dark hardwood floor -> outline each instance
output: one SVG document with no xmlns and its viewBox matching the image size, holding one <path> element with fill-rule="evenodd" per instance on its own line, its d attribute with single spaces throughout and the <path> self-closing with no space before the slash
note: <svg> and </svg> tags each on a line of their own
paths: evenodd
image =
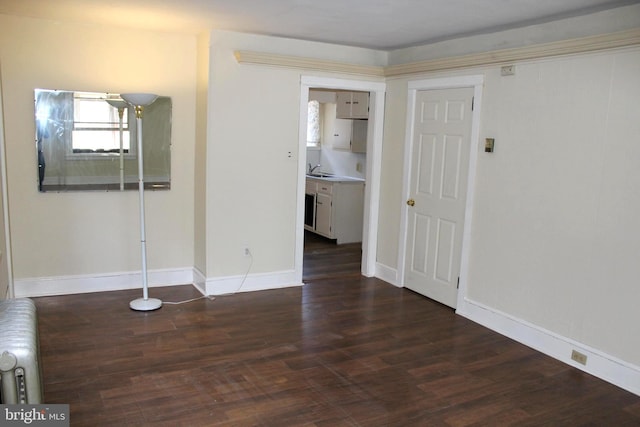
<svg viewBox="0 0 640 427">
<path fill-rule="evenodd" d="M 304 242 L 304 256 L 303 281 L 341 277 L 345 278 L 354 276 L 359 277 L 361 273 L 361 243 L 353 243 L 337 245 L 334 240 L 327 239 L 321 236 L 311 232 L 305 231 Z"/>
<path fill-rule="evenodd" d="M 360 277 L 359 264 L 355 272 L 330 253 L 328 242 L 309 242 L 309 271 L 305 273 L 306 286 L 203 299 L 181 305 L 167 305 L 150 314 L 130 311 L 128 301 L 139 296 L 139 290 L 37 298 L 46 403 L 70 403 L 72 426 L 497 426 L 640 426 L 640 398 L 519 344 L 459 316 L 450 309 L 414 293 L 371 278 Z M 192 286 L 151 288 L 151 295 L 167 301 L 179 301 L 200 296 Z M 332 247 L 338 253 L 348 248 Z M 333 268 L 345 270 L 336 275 Z"/>
</svg>

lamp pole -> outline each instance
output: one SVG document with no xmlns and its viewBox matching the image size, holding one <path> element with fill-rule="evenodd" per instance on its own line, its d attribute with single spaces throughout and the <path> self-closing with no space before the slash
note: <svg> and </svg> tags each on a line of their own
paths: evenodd
<svg viewBox="0 0 640 427">
<path fill-rule="evenodd" d="M 138 178 L 139 200 L 140 228 L 142 274 L 143 296 L 130 302 L 130 308 L 139 311 L 149 311 L 161 308 L 163 302 L 159 299 L 148 297 L 147 261 L 146 246 L 145 217 L 144 188 L 143 154 L 142 133 L 142 120 L 144 107 L 153 103 L 158 95 L 150 94 L 138 94 L 130 93 L 128 94 L 121 94 L 121 97 L 135 109 L 137 133 Z"/>
</svg>

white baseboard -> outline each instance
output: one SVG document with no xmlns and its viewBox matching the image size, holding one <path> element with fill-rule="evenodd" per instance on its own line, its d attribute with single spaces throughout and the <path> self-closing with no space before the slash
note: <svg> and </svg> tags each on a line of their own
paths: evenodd
<svg viewBox="0 0 640 427">
<path fill-rule="evenodd" d="M 233 293 L 264 290 L 303 285 L 300 281 L 295 279 L 294 270 L 272 273 L 211 278 L 207 278 L 196 268 L 148 270 L 148 287 L 156 287 L 180 285 L 192 285 L 204 295 L 219 295 Z M 100 275 L 82 275 L 18 279 L 14 281 L 15 297 L 34 297 L 134 289 L 141 287 L 141 272 L 119 272 Z"/>
<path fill-rule="evenodd" d="M 206 278 L 204 275 L 198 268 L 194 267 L 193 270 L 193 283 L 194 287 L 204 295 L 208 295 L 206 293 Z"/>
<path fill-rule="evenodd" d="M 630 392 L 640 396 L 640 367 L 636 366 L 569 338 L 557 334 L 533 324 L 482 304 L 465 298 L 463 303 L 458 306 L 456 313 L 523 344 L 565 363 L 613 384 Z M 587 356 L 587 365 L 580 364 L 571 359 L 573 349 Z"/>
<path fill-rule="evenodd" d="M 376 277 L 397 287 L 402 287 L 402 285 L 398 284 L 397 271 L 396 269 L 387 266 L 376 262 L 375 269 L 375 277 Z"/>
<path fill-rule="evenodd" d="M 202 292 L 207 295 L 221 295 L 242 292 L 256 291 L 298 286 L 304 285 L 299 279 L 296 279 L 294 270 L 278 272 L 261 274 L 254 274 L 222 277 L 208 278 L 203 281 L 204 277 L 198 270 L 197 275 L 200 277 L 194 277 L 196 286 Z"/>
<path fill-rule="evenodd" d="M 84 293 L 110 291 L 141 288 L 141 271 L 123 272 L 98 275 L 84 275 L 14 279 L 15 297 L 32 297 Z M 157 287 L 179 285 L 193 285 L 193 268 L 183 268 L 179 269 L 148 270 L 148 287 Z"/>
</svg>

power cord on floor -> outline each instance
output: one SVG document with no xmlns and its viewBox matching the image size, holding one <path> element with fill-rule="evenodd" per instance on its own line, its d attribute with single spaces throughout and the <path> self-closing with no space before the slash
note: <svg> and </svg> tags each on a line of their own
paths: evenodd
<svg viewBox="0 0 640 427">
<path fill-rule="evenodd" d="M 203 296 L 186 300 L 182 301 L 174 302 L 167 301 L 163 301 L 163 304 L 172 305 L 176 305 L 183 304 L 195 301 L 202 299 L 208 299 L 212 301 L 215 300 L 215 297 L 210 295 L 203 295 Z"/>
<path fill-rule="evenodd" d="M 229 296 L 235 294 L 241 290 L 247 278 L 252 266 L 253 262 L 253 256 L 249 249 L 246 249 L 246 253 L 250 258 L 250 262 L 241 282 L 237 289 L 232 292 L 218 295 L 220 296 Z M 174 302 L 167 301 L 163 301 L 163 304 L 170 305 L 178 305 L 193 302 L 202 299 L 208 299 L 212 301 L 215 300 L 215 297 L 211 295 L 203 295 L 203 296 L 182 301 Z"/>
<path fill-rule="evenodd" d="M 250 262 L 248 267 L 240 284 L 237 289 L 232 292 L 223 294 L 218 295 L 220 296 L 228 296 L 233 295 L 240 291 L 242 288 L 247 278 L 252 266 L 253 262 L 253 256 L 251 252 L 247 247 L 245 250 L 247 255 L 250 257 Z"/>
</svg>

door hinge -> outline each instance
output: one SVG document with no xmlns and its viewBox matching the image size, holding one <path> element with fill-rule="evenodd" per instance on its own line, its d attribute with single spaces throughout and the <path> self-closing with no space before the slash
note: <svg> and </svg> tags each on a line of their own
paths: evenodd
<svg viewBox="0 0 640 427">
<path fill-rule="evenodd" d="M 460 277 L 458 277 L 457 282 L 457 287 L 455 288 L 459 289 L 460 279 Z"/>
<path fill-rule="evenodd" d="M 472 97 L 471 110 L 472 111 L 474 111 L 474 105 L 475 97 Z"/>
</svg>

